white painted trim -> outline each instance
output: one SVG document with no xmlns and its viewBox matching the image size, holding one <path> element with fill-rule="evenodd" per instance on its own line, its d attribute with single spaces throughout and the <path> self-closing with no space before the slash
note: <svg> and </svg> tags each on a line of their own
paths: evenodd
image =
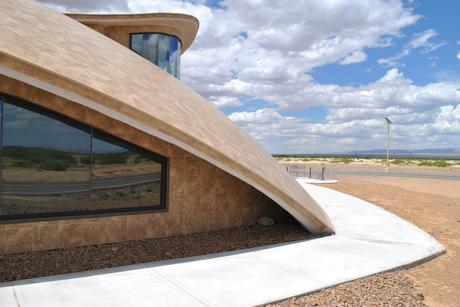
<svg viewBox="0 0 460 307">
<path fill-rule="evenodd" d="M 286 203 L 268 190 L 262 187 L 248 178 L 238 173 L 229 167 L 187 144 L 175 138 L 170 136 L 125 115 L 119 112 L 113 110 L 99 103 L 44 81 L 35 78 L 4 66 L 0 64 L 0 74 L 36 87 L 87 107 L 142 131 L 167 142 L 173 144 L 194 155 L 197 156 L 252 186 L 267 196 L 287 211 L 312 233 L 317 233 L 322 231 L 306 218 L 297 212 Z"/>
</svg>

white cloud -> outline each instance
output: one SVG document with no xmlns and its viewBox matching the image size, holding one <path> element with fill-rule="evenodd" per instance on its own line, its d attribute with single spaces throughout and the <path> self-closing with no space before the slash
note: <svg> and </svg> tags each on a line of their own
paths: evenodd
<svg viewBox="0 0 460 307">
<path fill-rule="evenodd" d="M 222 96 L 218 97 L 210 97 L 209 102 L 219 108 L 233 107 L 237 107 L 242 105 L 242 102 L 238 99 L 234 97 Z"/>
<path fill-rule="evenodd" d="M 433 29 L 429 29 L 423 32 L 414 34 L 413 38 L 411 40 L 407 45 L 408 48 L 413 49 L 426 46 L 430 44 L 428 41 L 437 35 L 437 32 Z"/>
<path fill-rule="evenodd" d="M 385 134 L 383 118 L 388 115 L 395 123 L 394 136 L 394 146 L 417 148 L 442 144 L 448 146 L 460 141 L 459 116 L 460 106 L 452 107 L 460 104 L 460 82 L 444 82 L 428 84 L 424 86 L 416 86 L 397 69 L 390 69 L 381 79 L 369 84 L 355 87 L 317 84 L 310 82 L 303 91 L 295 94 L 303 96 L 302 100 L 293 100 L 278 107 L 265 108 L 252 112 L 242 112 L 234 113 L 229 116 L 272 152 L 301 152 L 316 152 L 350 150 L 370 148 L 382 148 L 385 144 L 380 143 Z M 314 101 L 316 105 L 327 107 L 329 112 L 321 123 L 313 123 L 306 119 L 282 115 L 283 110 L 302 110 L 309 105 L 309 101 Z"/>
<path fill-rule="evenodd" d="M 397 106 L 415 108 L 423 108 L 439 106 L 460 99 L 460 82 L 444 82 L 432 83 L 421 86 L 414 85 L 410 79 L 405 78 L 403 74 L 397 69 L 393 68 L 388 71 L 383 77 L 376 81 L 362 86 L 341 86 L 329 84 L 319 84 L 311 82 L 305 82 L 302 89 L 298 89 L 293 96 L 278 97 L 281 102 L 279 104 L 283 109 L 296 110 L 301 110 L 312 104 L 333 108 L 340 108 L 351 107 L 364 109 L 365 108 L 385 108 L 393 106 Z"/>
<path fill-rule="evenodd" d="M 278 111 L 272 108 L 266 108 L 251 112 L 239 112 L 228 115 L 233 120 L 245 129 L 254 138 L 272 152 L 282 153 L 309 152 L 327 152 L 343 150 L 354 144 L 363 145 L 362 139 L 375 141 L 374 136 L 379 140 L 384 134 L 383 130 L 379 135 L 379 131 L 383 125 L 383 121 L 379 119 L 353 120 L 348 122 L 338 123 L 331 122 L 325 123 L 312 123 L 302 119 L 291 117 L 281 115 Z"/>
<path fill-rule="evenodd" d="M 247 111 L 231 113 L 228 117 L 238 123 L 244 124 L 245 123 L 264 123 L 271 122 L 282 119 L 288 120 L 293 118 L 282 117 L 276 110 L 272 109 L 260 109 L 254 112 L 245 112 Z"/>
<path fill-rule="evenodd" d="M 460 130 L 460 104 L 456 105 L 457 106 L 452 105 L 448 105 L 441 107 L 439 113 L 438 113 L 434 123 L 434 127 L 438 129 L 443 133 L 450 133 L 457 134 Z"/>
<path fill-rule="evenodd" d="M 385 67 L 399 67 L 404 65 L 397 61 L 409 55 L 413 49 L 421 48 L 423 49 L 422 53 L 429 53 L 437 49 L 446 44 L 446 42 L 441 42 L 436 44 L 428 41 L 439 34 L 433 29 L 429 29 L 420 33 L 415 33 L 412 38 L 405 46 L 403 50 L 398 54 L 394 56 L 386 58 L 380 58 L 377 62 L 381 65 Z"/>
<path fill-rule="evenodd" d="M 84 12 L 125 12 L 129 10 L 126 0 L 97 1 L 91 0 L 38 0 L 38 1 L 46 4 L 59 11 L 66 12 L 77 12 L 75 13 Z"/>
<path fill-rule="evenodd" d="M 361 51 L 355 51 L 345 58 L 339 63 L 342 65 L 346 65 L 355 63 L 364 62 L 367 58 L 367 54 Z"/>
<path fill-rule="evenodd" d="M 459 61 L 460 59 L 460 51 L 459 51 L 456 56 Z"/>
</svg>

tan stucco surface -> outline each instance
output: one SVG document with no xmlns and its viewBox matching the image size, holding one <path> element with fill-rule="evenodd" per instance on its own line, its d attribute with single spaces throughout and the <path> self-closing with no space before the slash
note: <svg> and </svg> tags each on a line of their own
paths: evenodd
<svg viewBox="0 0 460 307">
<path fill-rule="evenodd" d="M 240 128 L 190 88 L 153 64 L 105 36 L 92 30 L 78 22 L 31 0 L 5 0 L 0 3 L 0 65 L 48 83 L 57 88 L 62 89 L 94 102 L 127 117 L 132 122 L 141 123 L 150 129 L 154 129 L 178 144 L 191 150 L 204 159 L 232 173 L 269 196 L 300 221 L 313 232 L 332 232 L 332 224 L 322 208 L 299 186 L 291 175 L 283 168 Z"/>
<path fill-rule="evenodd" d="M 183 53 L 188 49 L 195 39 L 199 26 L 199 21 L 193 16 L 183 14 L 161 13 L 152 13 L 148 14 L 65 14 L 68 16 L 110 37 L 128 47 L 129 37 L 129 33 L 148 32 L 155 32 L 164 33 L 177 36 L 182 41 L 181 52 Z"/>
</svg>

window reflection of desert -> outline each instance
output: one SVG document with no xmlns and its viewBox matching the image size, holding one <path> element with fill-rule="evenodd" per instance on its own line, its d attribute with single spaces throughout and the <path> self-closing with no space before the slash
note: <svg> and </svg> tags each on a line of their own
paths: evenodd
<svg viewBox="0 0 460 307">
<path fill-rule="evenodd" d="M 71 153 L 31 148 L 8 148 L 2 160 L 3 200 L 3 208 L 1 214 L 5 215 L 22 213 L 26 214 L 90 210 L 96 210 L 160 205 L 160 181 L 161 165 L 137 154 L 128 152 L 109 154 L 93 154 L 93 167 L 91 169 L 89 155 Z M 15 153 L 20 152 L 19 158 L 8 155 L 9 151 Z M 92 198 L 90 203 L 89 193 L 92 189 Z"/>
<path fill-rule="evenodd" d="M 72 154 L 68 162 L 59 164 L 52 158 L 43 157 L 37 158 L 33 157 L 15 158 L 4 156 L 2 162 L 2 177 L 4 181 L 9 182 L 79 182 L 88 181 L 90 177 L 90 165 L 86 162 L 90 158 L 86 155 L 82 155 Z M 114 163 L 100 159 L 102 163 L 98 163 L 98 155 L 94 155 L 93 176 L 98 177 L 125 176 L 138 174 L 157 173 L 162 169 L 160 164 L 146 159 L 134 154 L 129 154 L 120 164 L 120 159 Z"/>
</svg>

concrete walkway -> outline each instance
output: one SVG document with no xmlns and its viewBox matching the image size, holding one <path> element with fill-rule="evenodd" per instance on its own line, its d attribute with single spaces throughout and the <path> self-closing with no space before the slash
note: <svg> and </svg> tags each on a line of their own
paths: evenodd
<svg viewBox="0 0 460 307">
<path fill-rule="evenodd" d="M 280 245 L 178 260 L 158 262 L 125 267 L 19 281 L 0 285 L 0 306 L 26 307 L 31 306 L 229 306 L 246 306 L 262 304 L 310 292 L 380 272 L 415 264 L 438 255 L 444 251 L 443 246 L 419 228 L 384 210 L 354 197 L 325 188 L 307 184 L 298 180 L 310 194 L 328 213 L 336 227 L 337 235 L 312 240 Z"/>
</svg>

